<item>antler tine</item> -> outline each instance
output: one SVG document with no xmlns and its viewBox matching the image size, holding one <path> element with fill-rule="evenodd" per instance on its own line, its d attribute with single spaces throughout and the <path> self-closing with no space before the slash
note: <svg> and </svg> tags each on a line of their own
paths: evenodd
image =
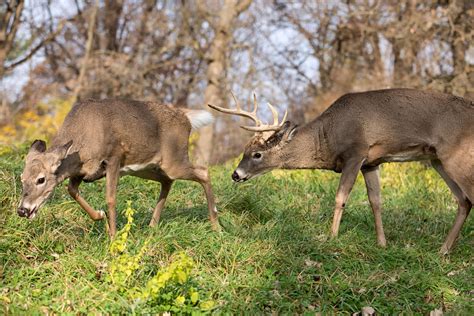
<svg viewBox="0 0 474 316">
<path fill-rule="evenodd" d="M 285 113 L 281 122 L 280 126 L 282 126 L 286 121 L 288 113 L 288 108 L 287 110 L 286 108 Z"/>
<path fill-rule="evenodd" d="M 260 120 L 258 118 L 256 114 L 256 109 L 255 109 L 251 112 L 246 111 L 242 110 L 238 101 L 234 94 L 231 91 L 231 94 L 236 104 L 236 109 L 223 108 L 223 107 L 218 106 L 210 104 L 208 104 L 208 106 L 215 110 L 228 114 L 230 114 L 244 117 L 248 118 L 252 120 L 256 123 L 256 126 L 260 126 L 262 124 Z"/>
<path fill-rule="evenodd" d="M 279 119 L 278 121 L 279 115 L 276 109 L 269 103 L 267 103 L 267 104 L 270 109 L 272 113 L 273 119 L 273 125 L 275 125 L 279 126 Z"/>
<path fill-rule="evenodd" d="M 239 112 L 241 109 L 241 108 L 240 104 L 234 94 L 232 90 L 231 92 L 230 92 L 233 98 L 236 105 L 236 108 Z"/>
<path fill-rule="evenodd" d="M 288 111 L 286 110 L 283 118 L 283 122 L 279 123 L 278 116 L 278 112 L 275 107 L 268 103 L 268 107 L 269 107 L 273 117 L 273 124 L 263 124 L 261 120 L 257 117 L 258 108 L 258 104 L 255 92 L 253 95 L 254 101 L 254 107 L 251 112 L 242 110 L 242 109 L 238 101 L 233 92 L 230 92 L 236 104 L 236 109 L 224 108 L 216 105 L 208 104 L 208 106 L 218 111 L 229 114 L 245 117 L 250 119 L 254 121 L 256 125 L 254 126 L 241 126 L 241 128 L 251 131 L 257 132 L 274 131 L 279 130 L 284 123 L 287 117 Z"/>
<path fill-rule="evenodd" d="M 283 125 L 285 122 L 288 114 L 288 110 L 285 110 L 285 113 L 283 117 L 283 119 L 280 124 L 279 121 L 278 116 L 278 112 L 274 106 L 273 107 L 270 103 L 266 103 L 270 109 L 272 113 L 273 119 L 273 124 L 269 125 L 270 124 L 263 124 L 259 126 L 241 126 L 242 128 L 250 131 L 259 132 L 272 131 L 276 131 L 280 129 Z"/>
<path fill-rule="evenodd" d="M 254 105 L 254 107 L 252 113 L 255 113 L 255 115 L 257 114 L 258 106 L 257 98 L 255 93 L 253 93 Z"/>
</svg>

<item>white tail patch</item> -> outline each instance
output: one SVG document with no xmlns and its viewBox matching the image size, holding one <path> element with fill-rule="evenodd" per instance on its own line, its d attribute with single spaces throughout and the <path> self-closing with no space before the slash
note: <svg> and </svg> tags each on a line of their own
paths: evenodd
<svg viewBox="0 0 474 316">
<path fill-rule="evenodd" d="M 214 120 L 214 118 L 212 114 L 204 110 L 195 110 L 185 109 L 185 113 L 191 124 L 193 129 L 198 129 L 207 125 L 211 124 Z"/>
</svg>

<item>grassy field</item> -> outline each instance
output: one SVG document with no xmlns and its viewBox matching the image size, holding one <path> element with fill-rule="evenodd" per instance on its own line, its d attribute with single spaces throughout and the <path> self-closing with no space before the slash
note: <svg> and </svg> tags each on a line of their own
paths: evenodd
<svg viewBox="0 0 474 316">
<path fill-rule="evenodd" d="M 174 260 L 174 254 L 183 251 L 194 260 L 193 281 L 216 303 L 212 313 L 282 314 L 295 313 L 353 313 L 371 305 L 379 314 L 426 314 L 436 308 L 459 314 L 474 313 L 474 220 L 470 215 L 450 256 L 442 257 L 437 253 L 454 220 L 456 205 L 446 186 L 434 171 L 419 164 L 394 164 L 383 166 L 382 173 L 384 208 L 383 218 L 388 244 L 387 249 L 377 248 L 372 216 L 362 179 L 358 179 L 343 217 L 339 238 L 330 241 L 328 234 L 332 218 L 333 201 L 339 175 L 321 171 L 274 172 L 241 185 L 234 185 L 229 178 L 234 164 L 212 168 L 213 185 L 220 213 L 221 232 L 213 232 L 208 221 L 204 195 L 199 185 L 183 181 L 175 183 L 159 226 L 152 229 L 147 226 L 159 192 L 159 184 L 130 177 L 121 178 L 119 189 L 119 228 L 127 222 L 123 212 L 129 200 L 135 212 L 135 222 L 128 239 L 130 251 L 139 250 L 147 239 L 149 244 L 137 270 L 131 276 L 133 286 L 144 286 L 154 274 Z M 21 190 L 20 179 L 25 148 L 18 150 L 3 150 L 0 161 L 0 313 L 16 315 L 23 314 L 142 313 L 148 307 L 138 306 L 106 279 L 112 261 L 103 222 L 93 222 L 67 194 L 64 184 L 58 187 L 53 197 L 32 222 L 16 216 L 16 208 Z M 81 186 L 84 197 L 97 209 L 106 209 L 104 180 Z"/>
</svg>

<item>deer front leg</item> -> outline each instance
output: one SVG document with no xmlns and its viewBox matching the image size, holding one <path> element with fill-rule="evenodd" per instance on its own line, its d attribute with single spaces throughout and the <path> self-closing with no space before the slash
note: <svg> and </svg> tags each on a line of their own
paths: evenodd
<svg viewBox="0 0 474 316">
<path fill-rule="evenodd" d="M 105 213 L 102 211 L 97 211 L 92 208 L 84 199 L 80 194 L 78 188 L 82 181 L 82 178 L 78 177 L 72 177 L 74 178 L 70 178 L 68 186 L 68 192 L 73 199 L 87 212 L 91 219 L 95 220 L 95 221 L 103 219 L 105 217 Z"/>
<path fill-rule="evenodd" d="M 173 181 L 171 180 L 162 180 L 161 183 L 161 190 L 158 201 L 153 213 L 152 218 L 149 224 L 150 227 L 154 227 L 159 221 L 160 220 L 161 212 L 164 207 L 166 200 L 167 197 L 172 185 Z"/>
<path fill-rule="evenodd" d="M 109 230 L 109 234 L 111 238 L 115 236 L 116 232 L 116 195 L 118 182 L 120 174 L 120 166 L 118 160 L 112 160 L 108 162 L 106 169 L 106 200 L 108 207 L 108 216 Z"/>
<path fill-rule="evenodd" d="M 335 238 L 338 234 L 340 224 L 344 207 L 350 193 L 357 177 L 357 175 L 363 163 L 364 159 L 352 159 L 347 162 L 343 168 L 342 173 L 336 195 L 335 203 L 335 207 L 332 228 L 331 234 Z"/>
<path fill-rule="evenodd" d="M 382 208 L 382 200 L 381 196 L 380 187 L 379 167 L 366 168 L 362 168 L 362 171 L 366 185 L 369 200 L 374 215 L 377 240 L 378 245 L 382 247 L 386 247 L 386 241 L 383 227 L 381 214 Z"/>
</svg>

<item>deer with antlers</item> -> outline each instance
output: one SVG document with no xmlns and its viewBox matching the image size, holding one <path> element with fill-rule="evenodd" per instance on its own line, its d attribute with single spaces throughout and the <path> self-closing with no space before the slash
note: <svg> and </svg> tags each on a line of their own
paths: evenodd
<svg viewBox="0 0 474 316">
<path fill-rule="evenodd" d="M 237 182 L 243 182 L 276 168 L 285 169 L 328 169 L 342 174 L 336 194 L 334 214 L 332 226 L 332 236 L 337 237 L 344 207 L 359 171 L 363 174 L 371 207 L 374 215 L 377 241 L 380 246 L 385 247 L 386 243 L 381 216 L 382 206 L 379 175 L 379 165 L 386 162 L 398 162 L 428 160 L 450 188 L 458 203 L 458 209 L 455 221 L 440 251 L 443 255 L 450 251 L 471 209 L 474 198 L 474 102 L 452 95 L 408 89 L 389 89 L 347 94 L 341 97 L 316 119 L 299 127 L 286 120 L 287 112 L 279 123 L 278 113 L 272 105 L 268 104 L 273 116 L 273 124 L 264 124 L 257 116 L 258 106 L 254 95 L 254 109 L 250 112 L 242 110 L 235 97 L 236 109 L 223 108 L 209 104 L 211 108 L 224 113 L 249 118 L 255 122 L 255 126 L 240 126 L 256 133 L 245 148 L 242 159 L 232 175 L 232 179 Z"/>
</svg>

